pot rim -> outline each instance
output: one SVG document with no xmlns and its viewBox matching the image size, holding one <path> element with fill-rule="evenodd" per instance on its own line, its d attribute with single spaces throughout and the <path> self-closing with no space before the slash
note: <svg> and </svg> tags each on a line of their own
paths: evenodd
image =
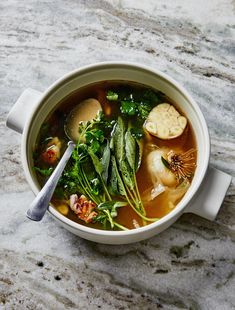
<svg viewBox="0 0 235 310">
<path fill-rule="evenodd" d="M 127 236 L 144 233 L 145 231 L 149 231 L 154 229 L 169 221 L 173 218 L 179 216 L 187 206 L 193 198 L 198 190 L 206 174 L 208 168 L 210 153 L 210 140 L 208 128 L 204 117 L 198 105 L 184 87 L 182 86 L 176 81 L 165 73 L 162 72 L 157 69 L 154 69 L 148 66 L 133 62 L 121 61 L 106 61 L 92 64 L 81 67 L 70 72 L 58 79 L 50 86 L 46 90 L 41 97 L 39 105 L 28 119 L 25 125 L 22 138 L 21 151 L 22 161 L 27 181 L 36 195 L 39 191 L 30 174 L 28 163 L 27 152 L 26 153 L 27 147 L 28 135 L 35 115 L 40 107 L 42 102 L 44 101 L 58 88 L 79 74 L 83 74 L 87 72 L 90 72 L 95 69 L 102 69 L 102 67 L 109 68 L 120 68 L 120 66 L 127 68 L 131 68 L 149 72 L 158 76 L 165 80 L 173 86 L 190 102 L 196 113 L 200 122 L 204 136 L 205 149 L 203 165 L 200 170 L 200 174 L 198 175 L 195 184 L 191 185 L 186 197 L 185 197 L 184 201 L 180 201 L 174 209 L 157 221 L 142 227 L 125 231 L 118 231 L 104 230 L 88 227 L 75 222 L 69 219 L 60 213 L 53 207 L 49 205 L 48 210 L 50 214 L 60 221 L 74 229 L 82 231 L 91 235 L 113 236 Z"/>
</svg>

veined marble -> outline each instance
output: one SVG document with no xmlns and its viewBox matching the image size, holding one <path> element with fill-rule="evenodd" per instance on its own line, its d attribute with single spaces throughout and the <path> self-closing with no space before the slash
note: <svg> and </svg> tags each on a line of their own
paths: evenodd
<svg viewBox="0 0 235 310">
<path fill-rule="evenodd" d="M 1 196 L 0 211 L 0 309 L 173 309 L 189 309 L 218 310 L 235 308 L 235 231 L 235 186 L 234 177 L 216 221 L 211 222 L 190 214 L 182 216 L 171 228 L 154 238 L 135 244 L 120 246 L 101 245 L 80 239 L 63 229 L 48 215 L 39 223 L 29 222 L 24 214 L 34 197 L 25 179 L 20 158 L 20 136 L 5 127 L 5 119 L 10 108 L 24 89 L 30 87 L 42 91 L 58 78 L 69 71 L 86 64 L 108 60 L 128 60 L 151 66 L 169 74 L 185 86 L 200 106 L 208 123 L 212 143 L 211 164 L 235 177 L 235 73 L 234 68 L 235 2 L 231 0 L 186 0 L 153 1 L 115 0 L 27 1 L 8 0 L 0 3 L 0 137 L 1 141 L 0 156 Z"/>
</svg>

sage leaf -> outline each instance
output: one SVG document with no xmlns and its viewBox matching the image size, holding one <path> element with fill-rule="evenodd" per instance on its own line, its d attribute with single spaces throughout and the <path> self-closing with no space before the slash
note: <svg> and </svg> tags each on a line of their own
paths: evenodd
<svg viewBox="0 0 235 310">
<path fill-rule="evenodd" d="M 118 192 L 119 193 L 122 195 L 125 195 L 126 193 L 124 185 L 120 175 L 118 169 L 115 157 L 113 155 L 112 157 L 112 161 L 113 169 L 114 169 L 117 182 Z"/>
<path fill-rule="evenodd" d="M 120 164 L 121 173 L 125 184 L 132 190 L 134 187 L 134 177 L 132 169 L 131 170 L 130 166 L 126 160 L 122 160 Z"/>
<path fill-rule="evenodd" d="M 118 120 L 114 128 L 112 135 L 112 140 L 111 144 L 114 150 L 115 156 L 117 160 L 118 164 L 123 160 L 124 156 L 124 142 L 125 126 L 123 121 L 121 117 L 118 117 Z"/>
<path fill-rule="evenodd" d="M 110 192 L 113 194 L 119 194 L 118 187 L 117 175 L 116 172 L 114 160 L 115 162 L 115 160 L 114 156 L 111 156 L 111 171 L 110 175 L 109 184 Z"/>
<path fill-rule="evenodd" d="M 109 144 L 107 140 L 107 143 L 104 149 L 103 154 L 101 161 L 102 166 L 103 168 L 102 177 L 106 184 L 107 184 L 108 176 L 109 169 L 110 159 L 111 154 Z"/>
<path fill-rule="evenodd" d="M 132 135 L 130 131 L 131 130 L 127 130 L 127 131 L 125 135 L 125 149 L 126 157 L 132 171 L 135 171 L 136 163 L 136 143 L 135 139 Z"/>
<path fill-rule="evenodd" d="M 103 167 L 101 162 L 97 156 L 96 156 L 91 148 L 88 148 L 88 152 L 90 156 L 93 163 L 95 169 L 98 174 L 101 175 L 103 171 Z"/>
</svg>

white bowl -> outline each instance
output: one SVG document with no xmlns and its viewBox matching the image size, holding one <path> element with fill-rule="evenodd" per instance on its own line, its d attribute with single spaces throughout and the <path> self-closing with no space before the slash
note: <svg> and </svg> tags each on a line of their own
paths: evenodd
<svg viewBox="0 0 235 310">
<path fill-rule="evenodd" d="M 83 238 L 97 242 L 112 244 L 121 244 L 139 241 L 150 237 L 159 233 L 164 230 L 177 220 L 183 212 L 193 212 L 213 221 L 219 209 L 231 180 L 231 177 L 217 170 L 210 168 L 206 178 L 204 181 L 208 168 L 210 149 L 210 143 L 207 125 L 200 109 L 188 92 L 174 80 L 165 74 L 142 65 L 125 62 L 106 62 L 91 65 L 78 69 L 66 75 L 57 81 L 43 93 L 28 89 L 22 94 L 10 112 L 7 119 L 7 126 L 23 134 L 22 145 L 22 161 L 27 180 L 34 193 L 37 194 L 39 190 L 39 185 L 32 169 L 33 163 L 32 155 L 33 147 L 41 125 L 47 116 L 57 105 L 64 98 L 81 87 L 100 81 L 113 80 L 131 81 L 143 84 L 154 88 L 161 91 L 174 100 L 187 117 L 192 125 L 196 138 L 198 153 L 197 162 L 197 166 L 191 186 L 183 198 L 171 212 L 156 222 L 143 227 L 127 231 L 112 231 L 100 230 L 84 226 L 72 221 L 61 214 L 57 210 L 50 205 L 48 208 L 49 213 L 67 229 L 73 233 Z"/>
</svg>

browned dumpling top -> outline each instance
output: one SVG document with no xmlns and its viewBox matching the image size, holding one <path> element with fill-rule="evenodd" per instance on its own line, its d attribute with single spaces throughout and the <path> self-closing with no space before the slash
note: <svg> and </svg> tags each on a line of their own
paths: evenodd
<svg viewBox="0 0 235 310">
<path fill-rule="evenodd" d="M 162 103 L 153 108 L 149 114 L 146 120 L 145 125 L 146 130 L 151 134 L 159 138 L 164 139 L 172 139 L 177 137 L 181 135 L 186 127 L 187 123 L 187 119 L 183 116 L 176 110 L 174 106 L 168 103 Z"/>
</svg>

